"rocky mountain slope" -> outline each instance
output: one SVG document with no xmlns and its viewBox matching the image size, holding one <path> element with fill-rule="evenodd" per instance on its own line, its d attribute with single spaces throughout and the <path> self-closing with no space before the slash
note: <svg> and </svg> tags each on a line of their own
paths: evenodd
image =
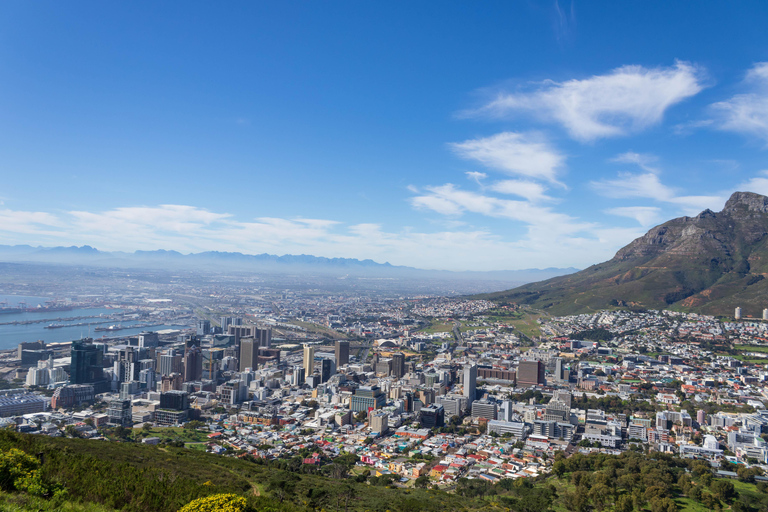
<svg viewBox="0 0 768 512">
<path fill-rule="evenodd" d="M 749 192 L 736 192 L 730 198 L 721 212 L 704 211 L 695 217 L 680 217 L 653 228 L 649 232 L 618 251 L 614 258 L 576 273 L 522 286 L 511 290 L 487 295 L 483 297 L 532 305 L 554 314 L 572 314 L 619 306 L 654 309 L 665 308 L 732 316 L 735 306 L 742 306 L 745 315 L 760 316 L 763 308 L 768 307 L 768 227 L 768 197 Z"/>
</svg>

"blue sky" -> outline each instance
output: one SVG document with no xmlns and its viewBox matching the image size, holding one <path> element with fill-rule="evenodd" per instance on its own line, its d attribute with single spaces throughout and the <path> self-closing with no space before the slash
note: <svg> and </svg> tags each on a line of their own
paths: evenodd
<svg viewBox="0 0 768 512">
<path fill-rule="evenodd" d="M 585 266 L 605 260 L 656 223 L 709 208 L 718 211 L 733 190 L 768 192 L 768 5 L 764 2 L 302 2 L 233 2 L 223 6 L 208 2 L 13 2 L 0 3 L 0 244 L 91 245 L 103 250 L 174 249 L 185 253 L 211 250 L 365 258 L 424 268 L 479 270 Z"/>
</svg>

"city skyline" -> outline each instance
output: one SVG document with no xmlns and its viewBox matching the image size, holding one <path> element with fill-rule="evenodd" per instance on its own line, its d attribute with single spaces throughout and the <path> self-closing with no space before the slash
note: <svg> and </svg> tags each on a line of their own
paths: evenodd
<svg viewBox="0 0 768 512">
<path fill-rule="evenodd" d="M 734 189 L 768 194 L 768 168 L 764 163 L 768 138 L 768 65 L 764 31 L 768 7 L 755 1 L 724 9 L 705 3 L 693 10 L 660 2 L 596 6 L 579 2 L 406 5 L 375 6 L 341 2 L 330 5 L 239 4 L 228 11 L 201 3 L 174 5 L 3 4 L 0 105 L 0 233 L 3 245 L 89 245 L 111 251 L 171 249 L 186 253 L 210 250 L 355 258 L 422 268 L 484 270 L 586 266 L 611 258 L 616 250 L 660 222 L 709 208 L 718 212 Z"/>
</svg>

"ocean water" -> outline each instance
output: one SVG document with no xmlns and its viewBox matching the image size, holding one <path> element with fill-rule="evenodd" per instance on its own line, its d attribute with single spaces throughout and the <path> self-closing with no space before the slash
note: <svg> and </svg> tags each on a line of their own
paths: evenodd
<svg viewBox="0 0 768 512">
<path fill-rule="evenodd" d="M 105 332 L 101 331 L 96 332 L 94 327 L 107 327 L 119 322 L 105 318 L 109 315 L 122 312 L 122 309 L 94 308 L 80 308 L 67 311 L 56 311 L 12 313 L 0 313 L 0 350 L 14 349 L 21 342 L 43 340 L 48 343 L 65 342 L 80 339 L 87 336 L 95 339 L 103 337 L 117 337 L 135 335 L 146 330 L 156 330 L 186 328 L 186 326 L 177 326 L 161 325 L 150 327 L 127 328 L 119 331 Z M 44 305 L 46 298 L 34 297 L 4 296 L 0 294 L 0 302 L 7 302 L 8 307 L 16 307 L 19 301 L 25 301 L 28 307 L 35 307 L 38 303 Z M 84 322 L 104 322 L 97 325 L 81 326 L 74 325 L 55 329 L 45 329 L 48 324 L 74 324 Z M 46 320 L 43 322 L 23 325 L 19 324 L 8 324 L 15 321 L 28 321 L 30 320 Z M 124 327 L 128 327 L 137 323 L 147 323 L 143 322 L 122 322 L 118 324 Z M 90 317 L 76 320 L 62 320 L 70 317 Z"/>
</svg>

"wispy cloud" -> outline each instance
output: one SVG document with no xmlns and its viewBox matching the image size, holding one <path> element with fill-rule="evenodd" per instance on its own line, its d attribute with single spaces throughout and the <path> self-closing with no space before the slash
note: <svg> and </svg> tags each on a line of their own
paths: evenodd
<svg viewBox="0 0 768 512">
<path fill-rule="evenodd" d="M 618 163 L 627 163 L 634 164 L 647 171 L 652 172 L 656 172 L 659 170 L 650 165 L 659 159 L 654 155 L 648 154 L 641 154 L 630 151 L 618 155 L 610 160 L 611 162 Z"/>
<path fill-rule="evenodd" d="M 571 39 L 576 24 L 575 9 L 573 0 L 568 7 L 561 6 L 559 0 L 555 0 L 553 6 L 553 24 L 556 37 L 559 42 L 563 42 Z"/>
<path fill-rule="evenodd" d="M 485 229 L 470 229 L 461 221 L 448 219 L 448 225 L 435 232 L 424 232 L 405 228 L 399 231 L 386 231 L 376 223 L 348 224 L 326 219 L 291 219 L 264 217 L 243 221 L 231 215 L 186 205 L 166 205 L 151 207 L 123 207 L 105 211 L 83 211 L 54 213 L 0 210 L 0 233 L 5 243 L 24 243 L 50 245 L 88 244 L 103 250 L 131 251 L 136 250 L 173 249 L 183 252 L 197 252 L 209 250 L 236 251 L 245 253 L 308 254 L 331 257 L 343 256 L 418 267 L 463 270 L 529 268 L 531 260 L 542 266 L 562 265 L 559 255 L 551 253 L 552 236 L 558 236 L 559 243 L 575 248 L 567 264 L 586 265 L 594 260 L 596 252 L 608 256 L 615 247 L 606 242 L 597 248 L 588 244 L 585 238 L 566 234 L 578 228 L 569 217 L 518 202 L 500 202 L 483 209 L 483 196 L 446 188 L 429 193 L 435 199 L 451 205 L 451 211 L 479 210 L 494 215 L 527 219 L 531 222 L 540 217 L 560 227 L 557 231 L 534 232 L 523 241 L 507 241 Z M 435 205 L 425 198 L 424 205 Z"/>
<path fill-rule="evenodd" d="M 606 213 L 619 216 L 628 217 L 636 220 L 640 225 L 644 227 L 653 225 L 657 223 L 661 220 L 661 209 L 657 207 L 637 206 L 630 206 L 628 207 L 619 207 L 606 210 Z"/>
<path fill-rule="evenodd" d="M 764 195 L 768 195 L 768 170 L 764 170 L 757 173 L 758 175 L 737 186 L 737 190 L 753 192 Z"/>
<path fill-rule="evenodd" d="M 508 174 L 523 176 L 528 178 L 539 179 L 558 184 L 557 175 L 564 163 L 565 157 L 553 147 L 549 143 L 543 136 L 533 133 L 503 132 L 486 138 L 472 139 L 463 142 L 450 144 L 451 149 L 459 156 L 465 159 L 476 161 L 489 168 L 504 172 Z"/>
<path fill-rule="evenodd" d="M 546 188 L 539 183 L 521 180 L 502 180 L 494 183 L 490 186 L 490 190 L 500 193 L 519 196 L 533 202 L 553 199 L 545 194 Z"/>
<path fill-rule="evenodd" d="M 623 66 L 609 73 L 580 80 L 575 79 L 563 82 L 547 81 L 537 84 L 532 91 L 499 93 L 495 98 L 482 107 L 468 114 L 472 115 L 505 118 L 521 113 L 528 113 L 541 120 L 561 124 L 573 138 L 582 141 L 592 141 L 600 138 L 620 136 L 640 131 L 660 122 L 668 108 L 700 92 L 704 86 L 704 71 L 693 64 L 677 61 L 674 66 L 665 68 L 648 68 L 641 66 Z"/>
<path fill-rule="evenodd" d="M 608 179 L 591 182 L 591 187 L 598 193 L 606 197 L 617 199 L 647 199 L 677 205 L 681 212 L 689 215 L 696 214 L 707 208 L 715 209 L 721 206 L 728 197 L 722 194 L 710 195 L 681 195 L 677 189 L 666 185 L 661 181 L 660 170 L 654 167 L 649 167 L 647 163 L 655 161 L 655 157 L 651 155 L 642 155 L 635 153 L 627 152 L 611 160 L 617 162 L 634 163 L 644 171 L 640 173 L 620 172 L 616 179 Z M 627 213 L 632 210 L 619 208 L 608 212 L 613 214 L 622 215 L 616 211 Z M 623 215 L 632 217 L 643 223 L 636 215 Z M 647 211 L 643 218 L 648 219 Z M 635 209 L 642 207 L 626 207 Z M 635 210 L 636 213 L 642 210 Z"/>
<path fill-rule="evenodd" d="M 479 185 L 481 185 L 481 181 L 489 176 L 486 173 L 474 171 L 470 171 L 465 173 L 469 179 L 473 180 L 475 182 Z"/>
<path fill-rule="evenodd" d="M 768 61 L 755 64 L 748 72 L 743 82 L 743 86 L 749 90 L 749 92 L 738 94 L 725 101 L 716 103 L 711 106 L 717 116 L 717 127 L 723 130 L 738 132 L 756 137 L 768 144 Z"/>
</svg>

